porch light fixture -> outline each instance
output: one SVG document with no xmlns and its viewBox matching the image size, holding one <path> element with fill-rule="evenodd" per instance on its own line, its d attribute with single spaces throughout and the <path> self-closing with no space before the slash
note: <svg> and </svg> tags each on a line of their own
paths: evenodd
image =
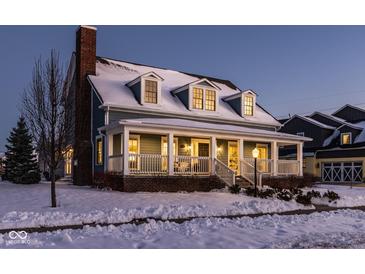
<svg viewBox="0 0 365 274">
<path fill-rule="evenodd" d="M 257 196 L 257 159 L 259 155 L 259 151 L 256 146 L 252 151 L 252 155 L 254 159 L 254 189 L 255 193 L 254 194 L 256 198 Z"/>
</svg>

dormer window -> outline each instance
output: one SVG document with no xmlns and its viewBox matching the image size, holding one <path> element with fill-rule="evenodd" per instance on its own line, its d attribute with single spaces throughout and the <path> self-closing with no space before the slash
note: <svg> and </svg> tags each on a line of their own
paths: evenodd
<svg viewBox="0 0 365 274">
<path fill-rule="evenodd" d="M 351 132 L 347 132 L 349 133 L 342 133 L 341 136 L 341 145 L 345 145 L 353 143 L 352 142 L 352 136 Z"/>
<path fill-rule="evenodd" d="M 204 90 L 201 88 L 195 88 L 194 86 L 193 91 L 193 108 L 196 109 L 203 109 L 203 94 Z"/>
<path fill-rule="evenodd" d="M 216 109 L 216 92 L 217 91 L 208 89 L 204 92 L 206 92 L 206 100 L 205 102 L 206 110 L 211 111 L 215 111 Z"/>
<path fill-rule="evenodd" d="M 144 98 L 144 102 L 146 103 L 150 103 L 157 104 L 158 96 L 158 82 L 153 80 L 145 80 L 145 85 Z"/>
<path fill-rule="evenodd" d="M 126 84 L 133 92 L 136 98 L 140 104 L 161 104 L 161 82 L 164 80 L 160 76 L 153 72 L 149 72 L 138 77 L 132 81 Z"/>
<path fill-rule="evenodd" d="M 254 97 L 250 95 L 244 95 L 244 115 L 247 116 L 253 116 L 254 106 Z"/>
<path fill-rule="evenodd" d="M 211 81 L 205 78 L 199 80 L 178 88 L 171 91 L 172 94 L 180 99 L 182 103 L 186 106 L 187 109 L 192 110 L 197 110 L 213 112 L 217 111 L 218 103 L 218 97 L 217 93 L 221 88 Z"/>
</svg>

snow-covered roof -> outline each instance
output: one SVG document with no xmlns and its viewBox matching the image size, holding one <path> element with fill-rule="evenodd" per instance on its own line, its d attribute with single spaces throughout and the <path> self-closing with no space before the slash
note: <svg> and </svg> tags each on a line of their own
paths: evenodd
<svg viewBox="0 0 365 274">
<path fill-rule="evenodd" d="M 365 121 L 360 122 L 355 124 L 358 128 L 359 127 L 363 128 L 362 132 L 358 135 L 354 141 L 354 143 L 360 143 L 365 142 Z"/>
<path fill-rule="evenodd" d="M 127 109 L 156 112 L 162 112 L 178 116 L 190 116 L 194 117 L 198 116 L 213 119 L 218 118 L 235 122 L 265 125 L 277 127 L 281 125 L 275 118 L 260 106 L 256 105 L 255 115 L 248 117 L 242 117 L 235 112 L 228 103 L 223 101 L 222 98 L 235 94 L 241 90 L 236 87 L 229 81 L 177 71 L 132 63 L 123 61 L 118 61 L 110 59 L 98 57 L 96 65 L 96 76 L 89 75 L 89 79 L 101 98 L 104 106 Z M 206 78 L 220 88 L 217 93 L 219 100 L 216 112 L 207 112 L 196 110 L 188 110 L 178 97 L 171 94 L 171 91 L 200 80 Z M 136 99 L 132 91 L 126 84 L 140 76 L 149 72 L 153 72 L 163 78 L 161 94 L 161 104 L 153 105 L 141 105 Z"/>
<path fill-rule="evenodd" d="M 312 139 L 307 137 L 299 136 L 280 132 L 254 128 L 250 127 L 239 126 L 223 124 L 219 124 L 195 121 L 183 119 L 159 118 L 141 118 L 137 119 L 122 119 L 116 123 L 111 124 L 100 129 L 109 129 L 114 128 L 121 125 L 129 125 L 134 126 L 138 125 L 138 127 L 145 126 L 161 128 L 177 129 L 181 129 L 193 131 L 204 131 L 215 132 L 223 134 L 247 135 L 251 136 L 260 137 L 269 137 L 288 140 L 303 141 L 311 141 Z"/>
<path fill-rule="evenodd" d="M 301 119 L 310 123 L 318 126 L 322 128 L 335 130 L 335 127 L 330 126 L 320 122 L 308 117 L 304 116 L 302 116 L 297 114 L 293 116 L 283 124 L 283 126 L 291 121 L 292 119 L 297 118 Z"/>
</svg>

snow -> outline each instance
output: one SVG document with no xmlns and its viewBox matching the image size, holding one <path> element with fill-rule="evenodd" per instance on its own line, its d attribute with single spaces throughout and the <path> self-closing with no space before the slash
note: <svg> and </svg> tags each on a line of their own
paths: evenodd
<svg viewBox="0 0 365 274">
<path fill-rule="evenodd" d="M 326 199 L 312 199 L 312 202 L 318 204 L 324 204 L 328 205 L 332 207 L 348 207 L 365 206 L 365 187 L 358 187 L 354 186 L 352 189 L 350 186 L 330 185 L 326 185 L 318 185 L 311 189 L 318 191 L 322 194 L 330 190 L 335 192 L 340 195 L 340 199 L 336 201 L 330 202 Z"/>
<path fill-rule="evenodd" d="M 123 119 L 116 123 L 109 126 L 109 128 L 113 127 L 117 127 L 121 124 L 138 124 L 138 126 L 144 125 L 149 126 L 157 126 L 155 127 L 167 126 L 170 128 L 184 128 L 206 130 L 214 131 L 218 132 L 227 131 L 239 134 L 251 134 L 254 136 L 265 136 L 281 138 L 295 140 L 293 139 L 302 140 L 310 140 L 312 139 L 300 136 L 292 135 L 280 132 L 263 130 L 264 129 L 259 129 L 246 127 L 222 124 L 215 124 L 181 119 L 159 118 L 141 118 L 137 119 L 133 119 L 127 120 Z"/>
<path fill-rule="evenodd" d="M 364 121 L 354 124 L 359 127 L 363 128 L 362 132 L 357 136 L 354 142 L 354 143 L 358 143 L 365 142 L 365 121 Z"/>
<path fill-rule="evenodd" d="M 57 184 L 57 194 L 59 207 L 53 209 L 49 207 L 50 201 L 50 187 L 48 183 L 43 183 L 35 185 L 18 185 L 5 182 L 0 182 L 0 228 L 13 228 L 47 226 L 79 224 L 95 222 L 101 223 L 127 222 L 137 218 L 144 218 L 151 217 L 164 219 L 193 217 L 231 215 L 276 212 L 287 211 L 308 208 L 293 201 L 286 202 L 275 199 L 262 199 L 250 197 L 243 194 L 236 195 L 221 191 L 211 192 L 177 193 L 127 193 L 112 191 L 103 191 L 86 187 L 82 187 L 65 184 Z"/>
<path fill-rule="evenodd" d="M 101 96 L 105 105 L 135 109 L 141 109 L 155 111 L 163 111 L 164 113 L 199 116 L 204 116 L 212 118 L 222 118 L 234 121 L 259 123 L 277 126 L 281 125 L 257 104 L 254 117 L 241 117 L 226 103 L 222 99 L 239 91 L 228 86 L 214 81 L 211 81 L 221 89 L 218 91 L 219 103 L 215 112 L 189 111 L 179 99 L 171 94 L 171 91 L 201 79 L 182 72 L 142 65 L 102 58 L 103 62 L 98 61 L 96 65 L 96 75 L 89 78 L 93 85 Z M 125 85 L 140 76 L 149 72 L 153 72 L 163 78 L 161 94 L 162 103 L 157 105 L 140 105 L 135 98 L 131 90 Z"/>
<path fill-rule="evenodd" d="M 325 139 L 323 143 L 323 147 L 325 147 L 331 144 L 333 140 L 339 136 L 340 132 L 340 131 L 336 129 L 329 137 Z"/>
<path fill-rule="evenodd" d="M 166 222 L 150 220 L 148 223 L 139 225 L 130 224 L 118 226 L 96 227 L 86 227 L 82 229 L 57 231 L 44 233 L 34 233 L 28 234 L 27 243 L 15 243 L 6 235 L 0 236 L 0 248 L 365 248 L 365 212 L 354 210 L 339 210 L 330 212 L 315 213 L 308 215 L 273 216 L 267 215 L 255 218 L 246 217 L 230 219 L 214 218 L 199 218 L 179 224 L 172 222 Z"/>
</svg>

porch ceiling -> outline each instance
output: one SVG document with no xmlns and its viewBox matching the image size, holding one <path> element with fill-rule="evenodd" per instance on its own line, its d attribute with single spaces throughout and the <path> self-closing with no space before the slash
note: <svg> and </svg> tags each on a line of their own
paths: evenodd
<svg viewBox="0 0 365 274">
<path fill-rule="evenodd" d="M 121 125 L 142 128 L 150 128 L 176 130 L 182 130 L 192 132 L 207 132 L 221 134 L 228 134 L 245 136 L 260 137 L 266 137 L 270 138 L 275 139 L 300 142 L 307 141 L 311 141 L 311 138 L 278 132 L 261 129 L 250 128 L 248 127 L 220 124 L 207 123 L 203 122 L 188 120 L 181 119 L 159 118 L 142 118 L 138 119 L 121 120 L 115 123 L 111 124 L 99 129 L 100 130 L 111 130 L 120 127 Z"/>
</svg>

